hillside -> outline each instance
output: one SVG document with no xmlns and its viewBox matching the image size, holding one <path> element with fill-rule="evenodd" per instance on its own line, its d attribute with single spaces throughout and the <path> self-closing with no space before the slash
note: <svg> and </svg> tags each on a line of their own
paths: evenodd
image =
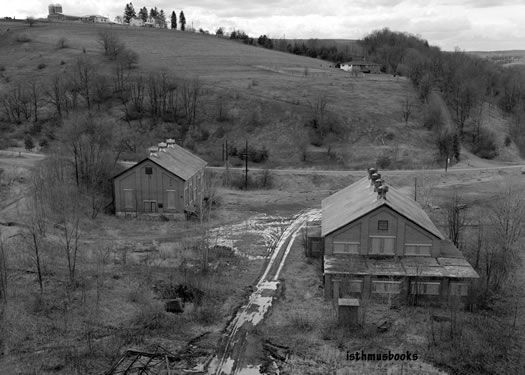
<svg viewBox="0 0 525 375">
<path fill-rule="evenodd" d="M 97 40 L 99 32 L 110 31 L 139 55 L 139 63 L 133 74 L 167 73 L 182 78 L 198 78 L 202 85 L 197 114 L 198 134 L 191 134 L 182 141 L 212 163 L 221 164 L 222 143 L 226 140 L 241 148 L 245 139 L 258 148 L 265 147 L 269 152 L 269 164 L 275 166 L 312 166 L 359 168 L 375 163 L 380 155 L 390 157 L 392 167 L 405 167 L 414 168 L 435 165 L 436 148 L 433 133 L 422 128 L 423 107 L 407 79 L 384 74 L 354 76 L 334 68 L 328 62 L 245 45 L 208 35 L 156 29 L 133 28 L 113 25 L 59 24 L 38 24 L 31 28 L 21 24 L 0 23 L 0 32 L 4 33 L 0 58 L 2 91 L 6 92 L 17 83 L 39 78 L 43 83 L 55 74 L 71 68 L 78 56 L 87 55 L 95 65 L 98 73 L 106 73 L 109 83 L 115 67 L 102 54 L 102 49 Z M 137 145 L 136 155 L 125 155 L 129 158 L 139 158 L 148 144 L 170 136 L 170 124 L 144 134 Z M 101 110 L 116 120 L 122 117 L 122 106 L 117 100 L 108 100 Z M 407 122 L 403 119 L 402 107 L 407 98 L 411 107 L 411 113 Z M 12 135 L 20 141 L 27 130 L 22 127 L 10 129 Z M 317 117 L 322 117 L 323 131 L 308 125 Z M 68 48 L 57 49 L 57 41 L 65 36 Z M 33 135 L 41 139 L 43 133 Z"/>
</svg>

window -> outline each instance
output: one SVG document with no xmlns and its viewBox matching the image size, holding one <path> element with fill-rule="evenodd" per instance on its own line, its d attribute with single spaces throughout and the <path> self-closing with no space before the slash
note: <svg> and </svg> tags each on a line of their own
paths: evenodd
<svg viewBox="0 0 525 375">
<path fill-rule="evenodd" d="M 372 293 L 389 294 L 398 294 L 400 293 L 401 285 L 401 281 L 378 281 L 374 280 L 373 282 L 372 280 Z"/>
<path fill-rule="evenodd" d="M 468 294 L 468 285 L 467 283 L 455 282 L 451 282 L 450 285 L 450 295 L 453 296 L 467 296 Z"/>
<path fill-rule="evenodd" d="M 184 200 L 185 206 L 188 206 L 189 204 L 188 187 L 189 186 L 185 185 L 184 190 Z"/>
<path fill-rule="evenodd" d="M 344 253 L 355 254 L 359 254 L 359 247 L 360 243 L 358 242 L 335 241 L 334 241 L 334 253 Z"/>
<path fill-rule="evenodd" d="M 124 194 L 124 208 L 127 209 L 134 209 L 133 189 L 125 189 L 123 190 Z"/>
<path fill-rule="evenodd" d="M 388 225 L 388 220 L 378 220 L 378 231 L 388 231 L 389 226 Z"/>
<path fill-rule="evenodd" d="M 439 295 L 440 287 L 440 282 L 412 282 L 411 285 L 411 294 L 428 295 Z"/>
<path fill-rule="evenodd" d="M 348 293 L 360 293 L 362 292 L 362 288 L 363 282 L 362 280 L 349 280 L 347 283 L 347 289 Z"/>
<path fill-rule="evenodd" d="M 166 191 L 167 195 L 167 209 L 175 209 L 176 207 L 176 191 L 174 190 L 168 190 Z"/>
<path fill-rule="evenodd" d="M 377 255 L 394 255 L 395 251 L 395 237 L 391 236 L 370 236 L 370 249 L 369 253 Z"/>
<path fill-rule="evenodd" d="M 152 175 L 152 167 L 148 166 L 146 167 L 145 168 L 145 174 L 148 175 Z"/>
<path fill-rule="evenodd" d="M 410 256 L 430 256 L 431 254 L 431 249 L 432 245 L 430 244 L 405 244 L 405 255 Z"/>
<path fill-rule="evenodd" d="M 144 212 L 148 213 L 152 213 L 157 212 L 157 202 L 153 200 L 144 200 Z"/>
</svg>

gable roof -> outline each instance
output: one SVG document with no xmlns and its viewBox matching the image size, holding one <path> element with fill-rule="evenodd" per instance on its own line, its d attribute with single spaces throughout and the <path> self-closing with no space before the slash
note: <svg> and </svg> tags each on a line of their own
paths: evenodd
<svg viewBox="0 0 525 375">
<path fill-rule="evenodd" d="M 190 178 L 207 165 L 207 162 L 177 144 L 173 144 L 168 147 L 160 150 L 153 156 L 149 156 L 149 159 L 162 166 L 162 167 L 178 176 L 184 180 L 188 180 Z"/>
<path fill-rule="evenodd" d="M 158 165 L 164 169 L 186 181 L 207 165 L 207 162 L 183 148 L 183 147 L 173 144 L 144 159 L 138 163 L 130 167 L 113 177 L 114 179 L 118 177 L 131 169 L 148 160 Z"/>
<path fill-rule="evenodd" d="M 401 193 L 390 185 L 385 199 L 378 199 L 377 194 L 372 187 L 369 179 L 365 177 L 334 194 L 326 198 L 322 202 L 322 219 L 321 228 L 323 237 L 342 227 L 381 207 L 385 206 L 400 214 L 412 222 L 443 241 L 444 237 L 417 202 Z"/>
</svg>

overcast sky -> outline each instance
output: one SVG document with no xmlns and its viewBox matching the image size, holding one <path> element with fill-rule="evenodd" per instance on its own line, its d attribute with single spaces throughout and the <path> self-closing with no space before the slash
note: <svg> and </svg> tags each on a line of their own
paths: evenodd
<svg viewBox="0 0 525 375">
<path fill-rule="evenodd" d="M 302 0 L 298 1 L 284 0 L 194 0 L 175 1 L 159 0 L 155 2 L 133 2 L 135 8 L 156 6 L 169 14 L 175 9 L 178 17 L 180 10 L 184 10 L 188 25 L 213 31 L 221 25 L 227 30 L 240 29 L 252 36 L 266 34 L 271 37 L 357 39 L 376 29 L 386 27 L 396 31 L 405 31 L 419 35 L 428 40 L 430 44 L 437 45 L 446 50 L 452 50 L 456 47 L 466 50 L 494 50 L 525 49 L 525 0 L 348 0 Z M 116 15 L 121 15 L 126 2 L 111 0 L 63 0 L 63 13 L 73 15 L 102 14 L 113 20 Z M 38 17 L 47 15 L 48 0 L 2 0 L 0 16 L 23 18 L 30 15 Z"/>
</svg>

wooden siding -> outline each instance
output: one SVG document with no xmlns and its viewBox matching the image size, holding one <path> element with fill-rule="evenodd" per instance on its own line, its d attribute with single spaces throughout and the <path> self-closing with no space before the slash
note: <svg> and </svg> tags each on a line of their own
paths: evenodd
<svg viewBox="0 0 525 375">
<path fill-rule="evenodd" d="M 371 247 L 373 237 L 381 238 L 394 237 L 394 255 L 401 256 L 405 256 L 405 244 L 413 244 L 430 245 L 431 252 L 428 256 L 439 257 L 439 244 L 440 240 L 393 210 L 387 207 L 382 207 L 345 226 L 333 232 L 325 237 L 325 254 L 329 255 L 334 254 L 334 243 L 343 242 L 359 242 L 359 254 L 364 255 L 372 254 Z M 380 230 L 379 221 L 388 221 L 388 230 Z"/>
<path fill-rule="evenodd" d="M 204 168 L 192 177 L 185 181 L 156 164 L 146 159 L 145 161 L 133 167 L 116 177 L 114 181 L 115 210 L 117 214 L 122 213 L 183 213 L 185 209 L 193 205 L 197 205 L 201 198 L 203 193 L 204 183 Z M 146 168 L 151 168 L 151 174 L 146 174 Z"/>
</svg>

